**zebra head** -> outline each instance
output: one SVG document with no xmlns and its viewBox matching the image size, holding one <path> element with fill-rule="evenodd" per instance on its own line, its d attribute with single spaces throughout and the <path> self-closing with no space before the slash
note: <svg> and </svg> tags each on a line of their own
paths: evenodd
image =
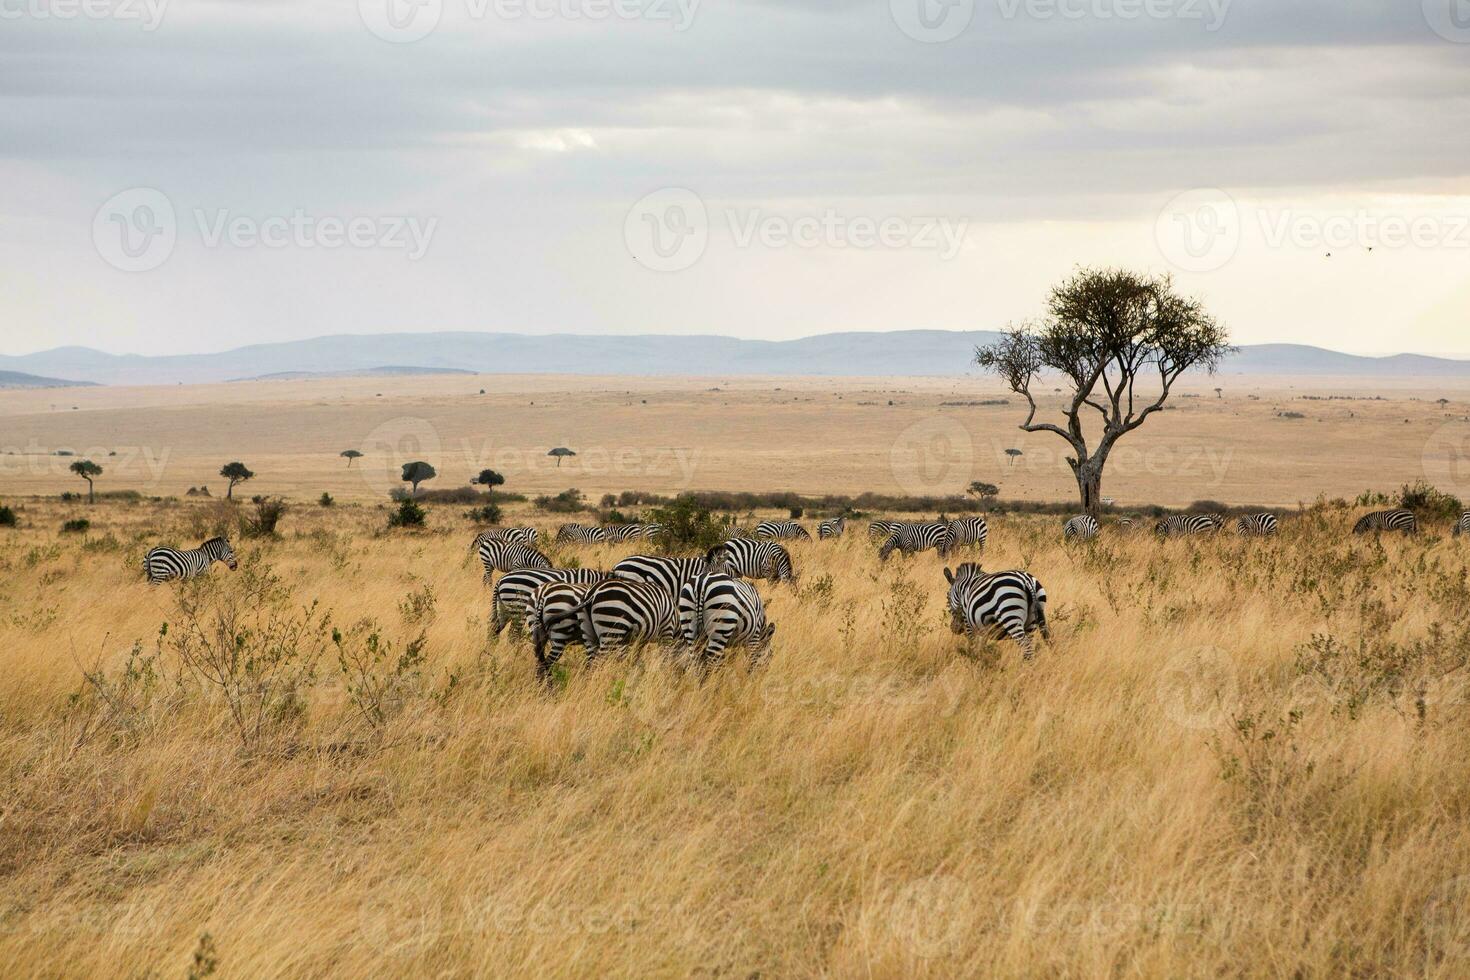
<svg viewBox="0 0 1470 980">
<path fill-rule="evenodd" d="M 775 630 L 775 624 L 767 622 L 751 641 L 751 651 L 750 656 L 752 665 L 761 665 L 770 660 L 772 640 Z"/>
<path fill-rule="evenodd" d="M 794 584 L 797 577 L 794 571 L 790 555 L 786 548 L 778 546 L 772 549 L 772 554 L 767 564 L 767 577 L 779 582 L 788 582 Z"/>
<path fill-rule="evenodd" d="M 708 571 L 712 573 L 727 574 L 733 574 L 731 568 L 732 564 L 729 550 L 724 542 L 709 549 L 705 555 L 705 560 Z"/>
<path fill-rule="evenodd" d="M 228 541 L 222 537 L 218 537 L 205 542 L 200 549 L 213 561 L 221 561 L 232 571 L 237 570 L 238 564 L 236 555 Z"/>
</svg>

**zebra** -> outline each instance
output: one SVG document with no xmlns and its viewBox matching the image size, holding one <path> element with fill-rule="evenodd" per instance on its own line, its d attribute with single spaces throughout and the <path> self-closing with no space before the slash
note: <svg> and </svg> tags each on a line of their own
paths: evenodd
<svg viewBox="0 0 1470 980">
<path fill-rule="evenodd" d="M 556 542 L 591 543 L 604 543 L 608 541 L 608 531 L 601 527 L 584 525 L 577 523 L 569 523 L 559 526 L 556 536 Z"/>
<path fill-rule="evenodd" d="M 155 585 L 171 579 L 190 579 L 205 572 L 215 560 L 222 562 L 233 572 L 238 566 L 236 555 L 228 541 L 221 536 L 206 541 L 196 550 L 178 550 L 162 547 L 153 548 L 146 555 L 144 561 L 145 574 L 149 584 Z"/>
<path fill-rule="evenodd" d="M 1264 512 L 1240 517 L 1235 523 L 1235 534 L 1242 536 L 1272 536 L 1278 533 L 1279 527 L 1278 520 L 1275 515 L 1268 512 Z"/>
<path fill-rule="evenodd" d="M 484 567 L 484 582 L 489 585 L 495 571 L 509 572 L 524 568 L 543 569 L 552 569 L 552 564 L 547 557 L 531 546 L 517 542 L 492 539 L 480 541 L 478 552 L 480 560 Z"/>
<path fill-rule="evenodd" d="M 672 597 L 677 598 L 684 582 L 709 570 L 705 557 L 677 558 L 635 555 L 617 562 L 609 572 L 618 579 L 656 584 Z"/>
<path fill-rule="evenodd" d="M 527 596 L 523 616 L 523 628 L 531 638 L 537 663 L 537 677 L 544 682 L 549 678 L 550 671 L 559 661 L 567 645 L 574 642 L 587 644 L 576 610 L 597 583 L 559 582 L 545 582 L 535 587 Z"/>
<path fill-rule="evenodd" d="M 602 526 L 601 530 L 606 534 L 606 540 L 613 542 L 623 541 L 635 538 L 646 538 L 651 536 L 648 532 L 648 525 L 637 523 L 626 523 L 622 524 Z"/>
<path fill-rule="evenodd" d="M 755 530 L 755 537 L 763 539 L 801 539 L 810 540 L 810 534 L 804 527 L 795 521 L 765 521 L 758 524 Z"/>
<path fill-rule="evenodd" d="M 1029 633 L 1036 628 L 1044 639 L 1050 639 L 1045 613 L 1046 593 L 1040 582 L 1028 572 L 1016 570 L 986 574 L 977 563 L 963 563 L 952 572 L 947 566 L 944 570 L 946 579 L 950 584 L 947 599 L 953 633 L 971 636 L 1003 632 L 1020 646 L 1025 660 L 1033 658 L 1033 646 Z"/>
<path fill-rule="evenodd" d="M 546 616 L 541 628 L 553 631 L 562 622 L 578 617 L 589 661 L 607 650 L 618 651 L 635 642 L 653 642 L 675 647 L 679 640 L 678 591 L 670 592 L 658 584 L 642 581 L 611 579 L 591 587 L 584 598 L 570 609 Z"/>
<path fill-rule="evenodd" d="M 539 532 L 533 527 L 492 527 L 477 534 L 472 543 L 470 549 L 472 553 L 477 553 L 482 542 L 488 540 L 501 540 L 521 543 L 534 547 L 539 537 Z"/>
<path fill-rule="evenodd" d="M 988 536 L 988 526 L 983 517 L 975 517 L 959 518 L 947 521 L 950 534 L 950 548 L 962 545 L 976 545 L 983 552 Z"/>
<path fill-rule="evenodd" d="M 1418 530 L 1418 522 L 1413 512 L 1405 509 L 1397 509 L 1371 513 L 1359 519 L 1353 530 L 1353 534 L 1363 534 L 1373 531 L 1394 531 L 1414 535 Z"/>
<path fill-rule="evenodd" d="M 538 586 L 555 582 L 588 585 L 610 578 L 610 573 L 597 569 L 556 569 L 524 568 L 506 573 L 496 582 L 493 595 L 491 627 L 492 635 L 498 636 L 508 624 L 523 616 L 530 597 Z"/>
<path fill-rule="evenodd" d="M 1155 534 L 1162 538 L 1203 534 L 1214 534 L 1222 527 L 1221 520 L 1217 515 L 1174 515 L 1159 521 L 1154 528 Z"/>
<path fill-rule="evenodd" d="M 819 540 L 842 537 L 845 532 L 846 518 L 838 518 L 820 522 L 818 528 L 818 536 Z"/>
<path fill-rule="evenodd" d="M 704 665 L 721 663 L 728 647 L 742 645 L 749 647 L 751 667 L 757 666 L 769 659 L 771 639 L 776 627 L 767 621 L 763 603 L 753 584 L 726 574 L 712 572 L 697 576 L 684 584 L 679 597 L 678 613 L 682 640 L 692 654 L 701 636 L 707 643 L 697 659 Z"/>
<path fill-rule="evenodd" d="M 1462 514 L 1453 527 L 1451 536 L 1458 537 L 1466 533 L 1470 533 L 1470 511 Z"/>
<path fill-rule="evenodd" d="M 1063 531 L 1065 540 L 1091 540 L 1097 537 L 1100 529 L 1097 520 L 1090 515 L 1084 514 L 1072 518 L 1065 523 Z"/>
<path fill-rule="evenodd" d="M 885 541 L 904 526 L 904 522 L 880 520 L 869 523 L 868 531 L 869 536 Z"/>
<path fill-rule="evenodd" d="M 794 582 L 796 578 L 788 550 L 777 542 L 732 539 L 710 549 L 704 557 L 710 571 L 720 571 L 733 576 L 751 579 L 773 579 L 779 582 Z"/>
<path fill-rule="evenodd" d="M 881 560 L 886 562 L 890 554 L 896 549 L 900 550 L 905 557 L 932 548 L 937 550 L 941 558 L 947 557 L 950 549 L 951 541 L 951 532 L 949 524 L 938 522 L 902 524 L 887 540 L 880 549 L 879 554 Z"/>
</svg>

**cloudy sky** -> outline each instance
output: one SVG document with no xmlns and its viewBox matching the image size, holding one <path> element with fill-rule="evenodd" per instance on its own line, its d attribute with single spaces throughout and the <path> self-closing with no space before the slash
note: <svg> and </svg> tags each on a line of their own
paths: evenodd
<svg viewBox="0 0 1470 980">
<path fill-rule="evenodd" d="M 1079 264 L 1118 264 L 1172 273 L 1228 323 L 1238 343 L 1292 341 L 1372 353 L 1406 350 L 1470 355 L 1470 0 L 310 0 L 0 0 L 0 354 L 79 344 L 120 352 L 194 352 L 331 333 L 445 330 L 716 333 L 775 339 L 839 330 L 995 328 L 1038 311 L 1048 285 Z"/>
</svg>

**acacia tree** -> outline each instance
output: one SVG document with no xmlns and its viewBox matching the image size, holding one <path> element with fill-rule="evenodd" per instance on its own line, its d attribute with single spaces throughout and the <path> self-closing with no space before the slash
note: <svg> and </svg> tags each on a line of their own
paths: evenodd
<svg viewBox="0 0 1470 980">
<path fill-rule="evenodd" d="M 74 473 L 85 479 L 89 487 L 89 504 L 95 503 L 94 478 L 101 475 L 103 471 L 102 467 L 90 460 L 81 460 L 71 463 L 69 469 Z"/>
<path fill-rule="evenodd" d="M 238 484 L 252 479 L 256 475 L 242 463 L 235 461 L 224 466 L 220 471 L 220 476 L 228 479 L 227 499 L 232 499 L 233 488 Z"/>
<path fill-rule="evenodd" d="M 353 449 L 343 451 L 339 454 L 340 456 L 348 459 L 348 467 L 351 468 L 353 461 L 364 456 L 360 451 Z"/>
<path fill-rule="evenodd" d="M 1101 506 L 1101 482 L 1107 459 L 1117 441 L 1163 407 L 1178 377 L 1193 367 L 1203 367 L 1213 375 L 1223 357 L 1232 352 L 1226 330 L 1205 312 L 1200 301 L 1177 294 L 1170 276 L 1155 277 L 1122 270 L 1080 270 L 1052 290 L 1045 318 L 1004 332 L 997 343 L 976 349 L 976 362 L 983 368 L 996 372 L 1014 392 L 1026 398 L 1030 412 L 1020 428 L 1027 432 L 1051 432 L 1068 441 L 1074 454 L 1067 459 L 1076 477 L 1083 511 L 1096 517 Z M 1072 386 L 1063 401 L 1064 424 L 1037 421 L 1039 408 L 1030 388 L 1043 371 L 1057 372 Z M 1084 421 L 1095 410 L 1102 425 L 1091 443 Z"/>
<path fill-rule="evenodd" d="M 505 477 L 500 473 L 492 469 L 483 469 L 476 477 L 471 480 L 471 484 L 476 484 L 486 487 L 488 496 L 493 499 L 494 488 L 505 484 Z"/>
<path fill-rule="evenodd" d="M 417 495 L 420 483 L 433 479 L 437 476 L 437 472 L 431 464 L 421 461 L 415 461 L 403 465 L 401 476 L 401 481 L 412 484 L 412 495 Z"/>
</svg>

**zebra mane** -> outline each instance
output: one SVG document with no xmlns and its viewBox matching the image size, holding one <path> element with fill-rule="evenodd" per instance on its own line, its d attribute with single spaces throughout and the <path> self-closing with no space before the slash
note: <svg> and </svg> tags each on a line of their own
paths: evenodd
<svg viewBox="0 0 1470 980">
<path fill-rule="evenodd" d="M 220 544 L 228 546 L 228 542 L 226 538 L 222 536 L 217 536 L 205 541 L 200 547 L 202 549 L 215 544 Z"/>
</svg>

